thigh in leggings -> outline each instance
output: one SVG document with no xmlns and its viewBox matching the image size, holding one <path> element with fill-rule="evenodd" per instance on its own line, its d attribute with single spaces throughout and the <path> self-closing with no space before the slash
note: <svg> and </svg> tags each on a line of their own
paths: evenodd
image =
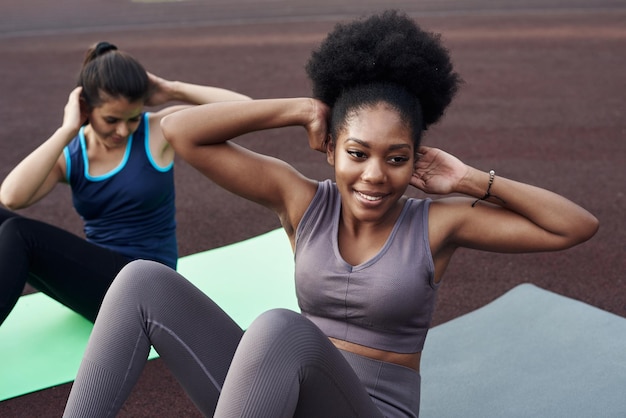
<svg viewBox="0 0 626 418">
<path fill-rule="evenodd" d="M 64 417 L 111 417 L 116 415 L 138 379 L 147 359 L 152 344 L 195 404 L 205 416 L 212 416 L 225 378 L 234 353 L 243 333 L 240 327 L 209 298 L 201 291 L 173 270 L 156 262 L 140 260 L 130 263 L 122 270 L 107 293 L 95 324 L 76 379 L 72 387 Z"/>
<path fill-rule="evenodd" d="M 384 416 L 388 418 L 415 418 L 419 417 L 420 401 L 421 379 L 420 374 L 409 368 L 364 357 L 350 352 L 342 351 L 342 353 L 367 389 L 372 399 Z"/>
<path fill-rule="evenodd" d="M 120 269 L 129 262 L 128 258 L 118 253 L 91 243 L 67 231 L 39 221 L 19 216 L 2 209 L 0 216 L 2 223 L 0 227 L 0 323 L 4 320 L 14 306 L 22 292 L 26 282 L 82 315 L 91 321 L 95 320 L 98 309 L 106 291 Z"/>
<path fill-rule="evenodd" d="M 298 313 L 282 309 L 277 309 L 265 313 L 255 320 L 247 330 L 237 350 L 227 377 L 216 411 L 215 417 L 343 417 L 382 417 L 383 415 L 372 400 L 365 387 L 341 353 L 313 323 Z"/>
<path fill-rule="evenodd" d="M 389 401 L 381 390 L 374 400 L 347 360 L 312 322 L 297 313 L 281 309 L 272 310 L 260 316 L 245 332 L 205 294 L 173 270 L 154 262 L 134 261 L 122 270 L 108 292 L 95 325 L 65 410 L 64 417 L 114 417 L 137 382 L 152 344 L 195 404 L 205 416 L 226 417 L 383 417 L 383 410 L 388 417 L 413 416 L 400 414 L 395 408 L 379 409 L 381 402 Z"/>
</svg>

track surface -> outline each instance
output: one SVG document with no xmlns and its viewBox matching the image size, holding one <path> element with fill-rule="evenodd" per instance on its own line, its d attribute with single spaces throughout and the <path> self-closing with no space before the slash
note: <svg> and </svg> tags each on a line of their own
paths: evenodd
<svg viewBox="0 0 626 418">
<path fill-rule="evenodd" d="M 546 254 L 500 255 L 469 251 L 458 252 L 450 267 L 441 290 L 434 324 L 439 324 L 484 305 L 518 284 L 526 281 L 626 317 L 626 235 L 625 231 L 626 193 L 626 1 L 539 0 L 531 1 L 446 0 L 414 1 L 245 0 L 191 1 L 86 1 L 4 0 L 0 12 L 0 174 L 3 178 L 16 163 L 51 134 L 60 123 L 65 100 L 74 83 L 85 48 L 93 42 L 106 39 L 139 58 L 149 70 L 163 77 L 236 89 L 257 98 L 308 95 L 310 90 L 303 68 L 309 54 L 336 22 L 392 6 L 407 11 L 429 30 L 441 33 L 466 84 L 441 122 L 428 132 L 424 143 L 446 149 L 476 167 L 552 189 L 585 206 L 601 219 L 601 231 L 590 241 L 566 252 Z M 177 161 L 176 176 L 180 250 L 183 255 L 235 242 L 280 226 L 272 214 L 216 188 L 182 161 Z M 150 362 L 120 416 L 200 416 L 160 360 Z M 309 151 L 303 133 L 296 128 L 250 136 L 240 140 L 254 149 L 284 158 L 312 177 L 323 178 L 333 175 L 321 154 Z M 71 385 L 67 384 L 0 403 L 1 417 L 60 417 Z M 50 197 L 21 213 L 81 233 L 80 221 L 71 208 L 68 189 L 59 186 Z"/>
</svg>

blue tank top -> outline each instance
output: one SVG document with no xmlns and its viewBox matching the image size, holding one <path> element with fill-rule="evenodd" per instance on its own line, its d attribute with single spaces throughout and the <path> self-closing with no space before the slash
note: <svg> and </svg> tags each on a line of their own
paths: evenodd
<svg viewBox="0 0 626 418">
<path fill-rule="evenodd" d="M 427 332 L 430 327 L 435 304 L 438 285 L 434 283 L 434 265 L 428 239 L 428 211 L 430 200 L 408 199 L 386 242 L 377 255 L 360 265 L 352 266 L 341 257 L 338 244 L 338 229 L 341 210 L 341 198 L 335 183 L 328 180 L 319 183 L 318 189 L 296 230 L 295 271 L 296 290 L 299 306 L 303 314 L 314 322 L 327 336 L 382 350 L 403 353 L 410 353 L 422 351 Z"/>
<path fill-rule="evenodd" d="M 159 167 L 152 157 L 149 146 L 149 133 L 148 114 L 144 112 L 137 130 L 129 137 L 123 159 L 115 169 L 101 176 L 90 176 L 85 137 L 83 128 L 64 150 L 67 169 L 66 178 L 71 187 L 74 207 L 84 221 L 84 232 L 87 240 L 120 253 L 131 259 L 146 259 L 158 261 L 173 268 L 177 265 L 178 253 L 176 237 L 175 200 L 173 162 L 166 167 Z"/>
</svg>

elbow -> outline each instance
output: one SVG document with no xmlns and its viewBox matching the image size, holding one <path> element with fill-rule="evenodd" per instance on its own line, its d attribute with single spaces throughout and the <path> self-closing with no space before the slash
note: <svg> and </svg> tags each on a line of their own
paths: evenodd
<svg viewBox="0 0 626 418">
<path fill-rule="evenodd" d="M 163 135 L 166 140 L 172 147 L 176 148 L 175 145 L 178 141 L 176 134 L 176 130 L 174 128 L 175 123 L 172 119 L 174 115 L 170 114 L 162 118 L 160 122 L 160 127 Z"/>
<path fill-rule="evenodd" d="M 186 160 L 193 158 L 200 148 L 204 146 L 203 140 L 193 122 L 193 118 L 189 118 L 186 112 L 190 109 L 176 112 L 165 116 L 161 119 L 160 124 L 161 131 L 164 138 L 170 145 L 176 154 Z"/>
<path fill-rule="evenodd" d="M 599 221 L 596 217 L 591 214 L 589 214 L 587 219 L 585 223 L 584 233 L 582 235 L 582 242 L 587 241 L 595 235 L 599 229 Z"/>
<path fill-rule="evenodd" d="M 7 191 L 5 187 L 0 187 L 0 203 L 5 207 L 10 210 L 14 211 L 26 207 L 23 203 L 18 200 L 14 194 Z"/>
<path fill-rule="evenodd" d="M 599 229 L 599 221 L 596 217 L 589 213 L 587 213 L 585 217 L 578 222 L 574 227 L 573 232 L 570 236 L 569 243 L 568 247 L 572 247 L 576 245 L 581 244 L 589 240 L 596 234 Z"/>
<path fill-rule="evenodd" d="M 186 152 L 185 147 L 189 145 L 182 140 L 183 136 L 177 126 L 181 126 L 177 120 L 176 113 L 165 116 L 161 119 L 160 123 L 160 127 L 164 138 L 168 142 L 175 152 L 177 154 L 184 156 Z"/>
</svg>

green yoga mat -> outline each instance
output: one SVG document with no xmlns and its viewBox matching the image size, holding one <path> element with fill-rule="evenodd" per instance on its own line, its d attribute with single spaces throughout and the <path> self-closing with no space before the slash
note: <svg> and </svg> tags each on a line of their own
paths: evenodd
<svg viewBox="0 0 626 418">
<path fill-rule="evenodd" d="M 21 297 L 16 306 L 0 329 L 0 401 L 72 381 L 76 374 L 91 330 L 92 324 L 47 296 L 38 293 Z M 183 257 L 179 260 L 178 271 L 215 300 L 242 328 L 246 328 L 254 318 L 264 311 L 271 308 L 282 307 L 298 311 L 293 280 L 293 256 L 289 242 L 283 230 L 277 229 L 256 237 L 230 245 Z M 150 358 L 154 358 L 158 355 L 153 351 Z"/>
</svg>

